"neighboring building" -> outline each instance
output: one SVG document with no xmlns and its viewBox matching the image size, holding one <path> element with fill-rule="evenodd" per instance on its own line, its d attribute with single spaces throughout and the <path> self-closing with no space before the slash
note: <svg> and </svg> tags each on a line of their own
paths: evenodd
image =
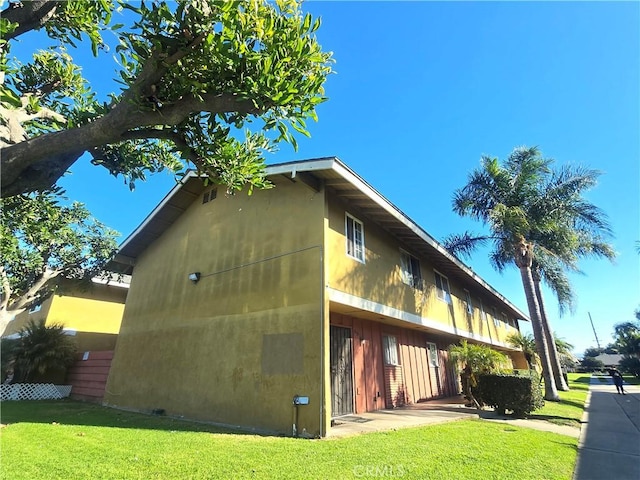
<svg viewBox="0 0 640 480">
<path fill-rule="evenodd" d="M 604 353 L 595 357 L 595 359 L 601 361 L 605 367 L 610 368 L 618 368 L 620 361 L 625 357 L 621 354 L 608 354 Z"/>
<path fill-rule="evenodd" d="M 293 422 L 299 434 L 327 436 L 332 418 L 458 394 L 458 380 L 447 357 L 447 347 L 463 339 L 488 345 L 509 354 L 516 368 L 527 368 L 523 353 L 507 346 L 506 335 L 518 331 L 518 321 L 527 317 L 433 239 L 429 235 L 335 157 L 269 166 L 266 171 L 276 188 L 228 196 L 223 188 L 205 187 L 202 180 L 191 173 L 169 193 L 137 229 L 125 240 L 111 267 L 133 276 L 104 401 L 108 405 L 144 410 L 163 409 L 167 414 L 291 434 Z M 295 395 L 308 397 L 308 404 L 293 407 Z"/>
<path fill-rule="evenodd" d="M 79 351 L 114 350 L 124 310 L 124 306 L 129 285 L 127 276 L 123 279 L 107 281 L 96 278 L 88 285 L 73 280 L 60 279 L 61 284 L 58 293 L 51 296 L 39 305 L 16 316 L 8 325 L 2 337 L 17 337 L 19 331 L 32 320 L 39 320 L 45 318 L 45 325 L 62 324 L 66 333 L 74 338 Z"/>
</svg>

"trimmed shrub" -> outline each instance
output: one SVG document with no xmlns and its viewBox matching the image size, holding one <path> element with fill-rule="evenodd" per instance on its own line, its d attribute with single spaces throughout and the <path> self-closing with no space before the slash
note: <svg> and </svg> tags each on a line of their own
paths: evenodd
<svg viewBox="0 0 640 480">
<path fill-rule="evenodd" d="M 533 411 L 541 408 L 545 405 L 538 375 L 533 370 L 530 374 L 524 375 L 492 374 L 479 375 L 478 384 L 473 393 L 486 405 L 494 407 L 498 413 L 504 414 L 506 410 L 512 411 L 515 416 L 520 417 L 528 415 Z"/>
</svg>

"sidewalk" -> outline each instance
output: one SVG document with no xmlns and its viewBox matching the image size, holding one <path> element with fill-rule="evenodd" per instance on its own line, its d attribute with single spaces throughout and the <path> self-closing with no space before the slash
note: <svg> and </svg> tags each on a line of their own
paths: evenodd
<svg viewBox="0 0 640 480">
<path fill-rule="evenodd" d="M 618 395 L 610 377 L 605 377 L 608 383 L 601 383 L 598 377 L 592 376 L 583 419 L 583 425 L 579 443 L 578 457 L 573 480 L 598 480 L 602 479 L 623 480 L 640 480 L 640 386 L 624 385 L 628 395 Z"/>
</svg>

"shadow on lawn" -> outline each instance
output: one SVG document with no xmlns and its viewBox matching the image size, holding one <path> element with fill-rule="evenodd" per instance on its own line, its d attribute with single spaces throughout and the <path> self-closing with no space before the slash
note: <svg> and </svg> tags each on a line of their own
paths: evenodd
<svg viewBox="0 0 640 480">
<path fill-rule="evenodd" d="M 3 401 L 0 413 L 0 422 L 6 425 L 16 423 L 34 423 L 90 426 L 141 429 L 173 431 L 198 432 L 205 432 L 221 434 L 272 436 L 278 436 L 272 432 L 240 430 L 240 428 L 224 427 L 207 423 L 164 416 L 125 411 L 93 404 L 64 399 L 66 400 L 16 401 Z"/>
<path fill-rule="evenodd" d="M 589 385 L 591 377 L 589 376 L 582 376 L 572 380 L 572 382 L 579 383 L 583 383 Z"/>
<path fill-rule="evenodd" d="M 507 414 L 501 414 L 493 410 L 479 410 L 478 414 L 480 418 L 485 419 L 515 420 L 519 419 L 526 420 L 535 420 L 548 421 L 552 423 L 560 422 L 562 424 L 571 426 L 572 425 L 578 426 L 581 422 L 575 418 L 556 415 L 532 414 L 522 417 L 517 417 Z"/>
</svg>

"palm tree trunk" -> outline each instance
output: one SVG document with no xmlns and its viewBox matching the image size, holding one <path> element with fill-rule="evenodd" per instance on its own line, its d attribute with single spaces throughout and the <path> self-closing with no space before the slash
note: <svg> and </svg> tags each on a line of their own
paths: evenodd
<svg viewBox="0 0 640 480">
<path fill-rule="evenodd" d="M 543 330 L 539 305 L 537 300 L 532 273 L 533 246 L 522 238 L 516 248 L 514 260 L 520 271 L 523 285 L 527 302 L 535 340 L 539 358 L 540 358 L 545 386 L 545 392 L 544 396 L 545 400 L 556 401 L 560 400 L 553 375 L 553 371 L 550 360 L 548 345 Z"/>
<path fill-rule="evenodd" d="M 551 365 L 553 370 L 553 374 L 557 388 L 562 391 L 570 391 L 569 387 L 566 382 L 562 373 L 562 369 L 554 338 L 552 332 L 548 318 L 546 314 L 546 310 L 542 293 L 540 286 L 540 280 L 538 276 L 533 275 L 535 293 L 536 295 L 540 310 L 541 318 L 541 323 L 543 328 L 543 332 L 548 346 Z"/>
</svg>

